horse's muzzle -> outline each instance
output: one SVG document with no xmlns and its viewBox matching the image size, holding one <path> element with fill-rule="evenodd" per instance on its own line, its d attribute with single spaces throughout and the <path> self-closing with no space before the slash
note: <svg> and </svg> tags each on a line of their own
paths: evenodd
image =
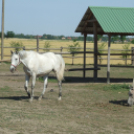
<svg viewBox="0 0 134 134">
<path fill-rule="evenodd" d="M 15 67 L 11 66 L 10 65 L 10 70 L 13 74 L 15 70 Z"/>
</svg>

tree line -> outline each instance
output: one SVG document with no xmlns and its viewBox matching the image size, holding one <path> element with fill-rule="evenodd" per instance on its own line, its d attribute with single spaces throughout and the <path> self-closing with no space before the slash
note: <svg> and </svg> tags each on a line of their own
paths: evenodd
<svg viewBox="0 0 134 134">
<path fill-rule="evenodd" d="M 83 41 L 84 39 L 84 37 L 82 36 L 74 37 L 76 36 L 66 36 L 62 35 L 58 36 L 49 34 L 44 34 L 39 36 L 40 39 L 53 40 L 72 40 Z M 18 34 L 17 34 L 12 31 L 7 31 L 4 35 L 4 37 L 9 38 L 19 38 L 30 39 L 34 39 L 38 37 L 34 35 L 28 35 L 28 34 L 26 35 L 22 33 Z M 116 35 L 111 37 L 111 42 L 116 43 L 114 42 L 119 41 L 123 43 L 124 43 L 125 39 L 126 41 L 130 41 L 128 40 L 130 39 L 125 36 L 120 36 Z M 98 35 L 98 40 L 106 42 L 108 41 L 108 36 L 104 35 Z M 94 40 L 93 36 L 87 36 L 87 39 L 85 40 L 93 42 Z M 1 36 L 1 31 L 0 33 L 0 38 Z"/>
</svg>

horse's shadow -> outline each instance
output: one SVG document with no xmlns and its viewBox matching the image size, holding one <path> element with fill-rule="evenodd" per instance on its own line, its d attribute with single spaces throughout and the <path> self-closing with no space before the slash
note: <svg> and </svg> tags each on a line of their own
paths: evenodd
<svg viewBox="0 0 134 134">
<path fill-rule="evenodd" d="M 127 100 L 111 100 L 108 102 L 116 105 L 129 106 L 127 102 Z"/>
<path fill-rule="evenodd" d="M 0 100 L 13 100 L 17 101 L 22 100 L 29 100 L 29 97 L 27 96 L 10 96 L 4 97 L 6 96 L 2 97 L 0 95 Z M 34 99 L 38 100 L 39 96 L 34 96 Z M 41 99 L 48 99 L 46 98 L 42 97 L 44 98 Z"/>
<path fill-rule="evenodd" d="M 16 101 L 28 99 L 30 98 L 27 96 L 5 96 L 7 97 L 3 96 L 5 97 L 0 97 L 0 100 L 14 100 Z"/>
</svg>

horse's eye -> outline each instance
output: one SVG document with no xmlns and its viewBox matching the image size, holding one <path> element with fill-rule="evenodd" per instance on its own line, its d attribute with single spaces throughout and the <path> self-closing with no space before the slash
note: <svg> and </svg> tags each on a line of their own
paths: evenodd
<svg viewBox="0 0 134 134">
<path fill-rule="evenodd" d="M 14 60 L 19 60 L 17 58 Z"/>
</svg>

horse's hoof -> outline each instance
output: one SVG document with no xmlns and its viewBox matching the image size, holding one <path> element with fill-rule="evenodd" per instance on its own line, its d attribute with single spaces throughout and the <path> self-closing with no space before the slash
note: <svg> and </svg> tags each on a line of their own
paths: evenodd
<svg viewBox="0 0 134 134">
<path fill-rule="evenodd" d="M 41 101 L 42 97 L 41 95 L 38 99 L 38 101 Z"/>
<path fill-rule="evenodd" d="M 33 100 L 33 98 L 31 98 L 30 97 L 29 102 L 32 102 Z"/>
<path fill-rule="evenodd" d="M 58 100 L 61 101 L 61 97 L 59 97 Z"/>
</svg>

